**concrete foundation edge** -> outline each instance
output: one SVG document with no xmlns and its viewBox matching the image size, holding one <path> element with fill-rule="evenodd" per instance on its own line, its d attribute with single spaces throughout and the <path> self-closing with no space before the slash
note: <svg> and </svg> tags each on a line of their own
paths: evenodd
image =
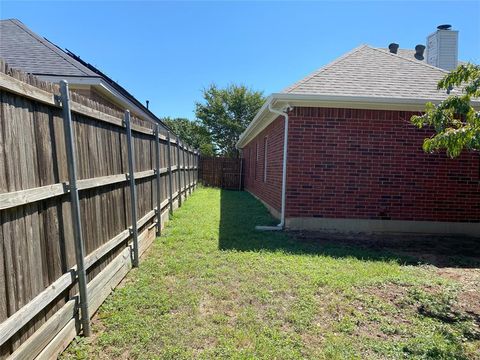
<svg viewBox="0 0 480 360">
<path fill-rule="evenodd" d="M 480 223 L 452 222 L 418 221 L 390 220 L 351 219 L 327 218 L 306 218 L 301 217 L 297 218 L 286 218 L 286 228 L 294 230 L 315 230 L 345 232 L 380 232 L 403 233 L 445 234 L 467 235 L 470 236 L 480 237 Z"/>
</svg>

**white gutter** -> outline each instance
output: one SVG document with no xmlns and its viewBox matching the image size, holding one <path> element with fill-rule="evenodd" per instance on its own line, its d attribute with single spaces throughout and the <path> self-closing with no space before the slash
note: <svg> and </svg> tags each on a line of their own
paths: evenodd
<svg viewBox="0 0 480 360">
<path fill-rule="evenodd" d="M 285 216 L 286 194 L 286 184 L 287 162 L 288 136 L 288 126 L 289 122 L 288 113 L 290 106 L 288 105 L 284 107 L 282 111 L 272 108 L 272 102 L 268 101 L 268 110 L 273 113 L 284 117 L 284 140 L 283 149 L 282 180 L 281 203 L 281 210 L 280 223 L 275 226 L 256 226 L 256 230 L 268 231 L 271 230 L 283 230 L 285 223 Z"/>
<path fill-rule="evenodd" d="M 100 86 L 106 92 L 112 95 L 122 103 L 126 107 L 133 110 L 134 112 L 157 125 L 158 121 L 153 118 L 142 109 L 130 100 L 123 95 L 112 86 L 106 82 L 102 79 Z"/>
<path fill-rule="evenodd" d="M 299 100 L 314 101 L 339 102 L 373 104 L 385 104 L 389 105 L 393 104 L 408 105 L 420 105 L 424 106 L 427 102 L 440 102 L 446 99 L 449 95 L 439 90 L 437 97 L 424 98 L 412 97 L 408 98 L 385 96 L 360 96 L 352 94 L 350 95 L 315 94 L 284 93 L 273 93 L 271 96 L 277 100 Z"/>
</svg>

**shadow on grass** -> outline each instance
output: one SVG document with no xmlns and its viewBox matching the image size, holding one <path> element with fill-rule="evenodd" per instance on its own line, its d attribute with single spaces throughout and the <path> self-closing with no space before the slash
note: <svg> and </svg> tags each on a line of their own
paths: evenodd
<svg viewBox="0 0 480 360">
<path fill-rule="evenodd" d="M 452 237 L 397 235 L 341 234 L 295 232 L 263 231 L 254 230 L 256 225 L 275 225 L 279 222 L 271 216 L 263 205 L 247 192 L 221 190 L 221 213 L 219 241 L 219 249 L 224 250 L 251 251 L 280 251 L 292 254 L 317 255 L 324 255 L 336 258 L 349 257 L 373 261 L 394 261 L 401 264 L 415 265 L 420 264 L 430 264 L 440 267 L 458 267 L 467 268 L 480 267 L 480 239 L 457 237 Z"/>
<path fill-rule="evenodd" d="M 221 190 L 221 213 L 219 243 L 219 249 L 224 250 L 251 251 L 280 251 L 291 254 L 316 255 L 324 255 L 334 257 L 353 257 L 366 260 L 387 261 L 392 260 L 402 263 L 416 263 L 415 259 L 408 257 L 404 257 L 382 251 L 371 251 L 360 248 L 334 244 L 318 243 L 314 241 L 301 241 L 288 232 L 276 231 L 255 231 L 255 225 L 276 225 L 279 221 L 273 218 L 262 204 L 247 192 Z"/>
</svg>

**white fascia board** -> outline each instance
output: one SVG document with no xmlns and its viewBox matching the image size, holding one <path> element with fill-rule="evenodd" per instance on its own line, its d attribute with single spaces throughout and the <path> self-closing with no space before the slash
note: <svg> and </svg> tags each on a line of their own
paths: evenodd
<svg viewBox="0 0 480 360">
<path fill-rule="evenodd" d="M 423 110 L 426 103 L 429 102 L 438 103 L 446 98 L 440 96 L 436 99 L 414 98 L 398 98 L 374 96 L 335 95 L 330 95 L 314 94 L 316 95 L 306 94 L 275 93 L 271 95 L 277 100 L 301 103 L 318 104 L 319 107 L 327 105 L 333 107 L 345 104 L 352 108 L 352 104 L 358 105 L 362 104 L 363 108 L 393 110 L 392 107 L 399 110 L 408 110 L 404 107 L 407 105 Z"/>
<path fill-rule="evenodd" d="M 100 84 L 97 89 L 102 92 L 111 94 L 116 99 L 126 108 L 130 110 L 135 114 L 156 124 L 158 123 L 158 120 L 152 117 L 135 104 L 125 97 L 115 89 L 111 85 L 107 83 L 102 79 Z"/>
<path fill-rule="evenodd" d="M 47 81 L 54 83 L 58 83 L 61 80 L 66 80 L 69 84 L 74 85 L 95 85 L 100 84 L 101 78 L 99 77 L 91 77 L 69 76 L 47 75 L 35 75 L 42 80 Z"/>
<path fill-rule="evenodd" d="M 156 124 L 158 121 L 145 112 L 139 107 L 119 92 L 109 84 L 99 77 L 87 77 L 65 76 L 40 75 L 39 78 L 43 80 L 55 83 L 58 83 L 60 79 L 65 80 L 68 82 L 71 88 L 77 88 L 82 89 L 93 87 L 108 98 L 119 105 L 129 110 L 136 115 L 148 120 Z"/>
<path fill-rule="evenodd" d="M 421 112 L 425 110 L 425 106 L 428 101 L 437 104 L 446 98 L 430 99 L 378 97 L 351 96 L 308 94 L 273 93 L 269 96 L 264 104 L 247 128 L 241 135 L 236 145 L 237 148 L 241 149 L 246 145 L 271 123 L 278 117 L 268 112 L 268 105 L 271 101 L 273 106 L 279 104 L 281 108 L 286 105 L 301 107 L 320 107 L 343 108 L 358 109 L 381 110 L 414 111 Z M 472 100 L 471 103 L 475 109 L 480 109 L 480 100 Z"/>
<path fill-rule="evenodd" d="M 266 113 L 271 114 L 268 109 L 269 103 L 273 100 L 273 96 L 271 94 L 267 99 L 243 133 L 240 135 L 239 139 L 236 144 L 237 149 L 242 149 L 252 138 L 251 134 L 255 131 L 255 135 L 259 133 L 263 129 L 257 130 L 267 118 Z"/>
<path fill-rule="evenodd" d="M 448 95 L 446 93 L 443 97 L 440 93 L 438 98 L 399 98 L 372 96 L 326 95 L 293 94 L 283 93 L 275 93 L 271 95 L 277 103 L 289 104 L 293 106 L 304 106 L 342 108 L 358 109 L 381 110 L 412 111 L 417 111 L 421 112 L 425 111 L 425 107 L 426 103 L 430 102 L 434 104 L 438 104 L 447 99 Z M 472 99 L 471 104 L 473 108 L 480 109 L 480 99 Z M 460 94 L 451 94 L 454 95 L 462 95 Z"/>
</svg>

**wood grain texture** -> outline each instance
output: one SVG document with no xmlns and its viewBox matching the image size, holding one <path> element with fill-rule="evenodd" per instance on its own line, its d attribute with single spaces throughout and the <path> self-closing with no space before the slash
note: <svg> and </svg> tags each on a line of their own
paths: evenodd
<svg viewBox="0 0 480 360">
<path fill-rule="evenodd" d="M 73 283 L 73 275 L 70 273 L 65 273 L 51 285 L 39 294 L 25 306 L 21 308 L 6 320 L 0 324 L 0 346 L 4 343 L 20 329 L 39 312 L 43 309 L 69 286 Z"/>
<path fill-rule="evenodd" d="M 37 359 L 50 359 L 55 358 L 63 351 L 79 332 L 74 319 L 75 313 L 71 314 L 71 300 L 59 311 L 59 315 L 54 318 L 38 331 L 34 340 L 27 343 L 24 347 L 17 350 L 15 354 L 16 358 L 22 358 L 16 356 L 24 353 L 38 353 L 40 345 L 45 339 L 49 339 L 46 346 L 42 350 Z M 109 263 L 88 285 L 88 290 L 90 295 L 89 302 L 90 313 L 92 317 L 100 306 L 112 291 L 120 282 L 132 267 L 131 258 L 131 248 L 126 248 Z M 139 251 L 142 256 L 152 243 L 155 238 L 155 233 L 153 229 L 142 231 L 139 237 Z M 70 315 L 71 320 L 67 320 Z M 62 329 L 62 324 L 66 324 Z"/>
<path fill-rule="evenodd" d="M 1 72 L 0 73 L 0 89 L 6 90 L 12 93 L 18 94 L 23 96 L 29 98 L 45 103 L 49 105 L 57 105 L 53 94 L 26 83 L 18 80 Z"/>
<path fill-rule="evenodd" d="M 46 346 L 71 320 L 75 318 L 76 311 L 76 299 L 70 300 L 46 322 L 26 341 L 12 354 L 11 354 L 9 359 L 14 360 L 21 360 L 31 358 L 35 358 Z"/>
<path fill-rule="evenodd" d="M 73 283 L 76 279 L 75 273 L 76 269 L 74 266 L 69 272 L 65 273 L 52 284 L 45 289 L 27 304 L 7 319 L 0 324 L 0 345 L 6 342 L 14 333 L 20 329 L 30 320 Z M 120 244 L 128 239 L 131 232 L 127 229 L 118 234 L 93 252 L 86 256 L 85 261 L 85 267 L 87 270 L 103 257 Z M 155 215 L 155 208 L 140 219 L 136 224 L 139 229 L 149 222 Z"/>
</svg>

